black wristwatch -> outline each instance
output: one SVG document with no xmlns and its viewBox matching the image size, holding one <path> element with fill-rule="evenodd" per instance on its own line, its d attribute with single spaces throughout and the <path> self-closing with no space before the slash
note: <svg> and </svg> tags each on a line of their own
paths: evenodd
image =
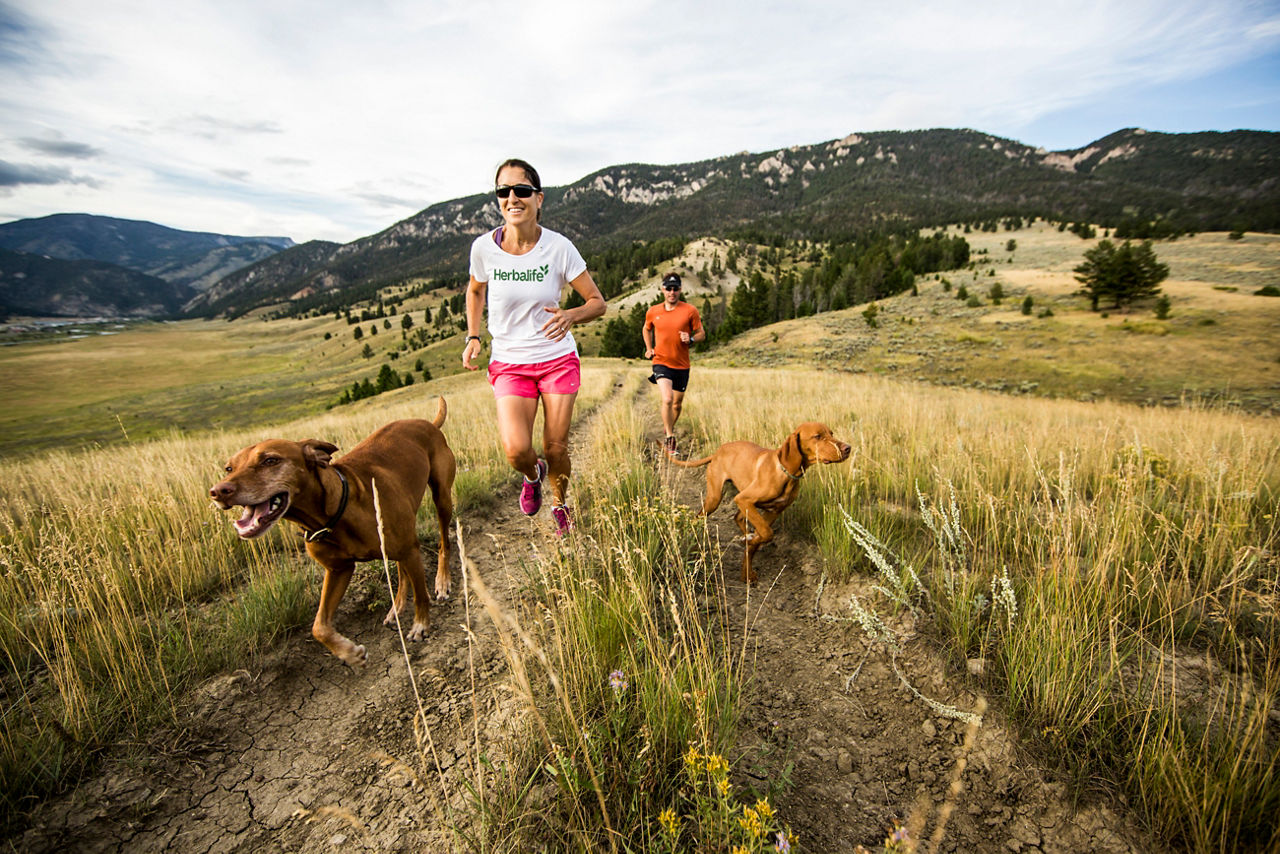
<svg viewBox="0 0 1280 854">
<path fill-rule="evenodd" d="M 481 336 L 477 335 L 472 335 L 466 337 L 465 341 L 468 342 L 472 340 L 482 341 Z"/>
</svg>

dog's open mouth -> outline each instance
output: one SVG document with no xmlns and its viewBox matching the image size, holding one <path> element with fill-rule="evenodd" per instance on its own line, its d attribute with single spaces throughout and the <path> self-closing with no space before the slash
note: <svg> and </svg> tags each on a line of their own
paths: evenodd
<svg viewBox="0 0 1280 854">
<path fill-rule="evenodd" d="M 273 496 L 267 501 L 257 505 L 246 506 L 243 515 L 234 523 L 238 534 L 241 538 L 248 539 L 256 538 L 265 532 L 287 512 L 290 504 L 289 492 L 282 492 Z"/>
</svg>

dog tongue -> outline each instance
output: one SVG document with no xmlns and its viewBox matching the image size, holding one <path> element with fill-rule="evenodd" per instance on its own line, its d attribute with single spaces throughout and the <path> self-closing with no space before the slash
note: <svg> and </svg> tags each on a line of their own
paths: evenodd
<svg viewBox="0 0 1280 854">
<path fill-rule="evenodd" d="M 252 507 L 246 507 L 244 512 L 240 519 L 236 520 L 234 524 L 239 532 L 243 534 L 256 528 L 260 525 L 261 518 L 269 513 L 270 501 L 268 501 Z"/>
</svg>

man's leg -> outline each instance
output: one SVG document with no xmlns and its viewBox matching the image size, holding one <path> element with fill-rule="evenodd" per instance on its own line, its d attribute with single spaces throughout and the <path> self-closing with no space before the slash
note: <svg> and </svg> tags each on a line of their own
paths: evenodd
<svg viewBox="0 0 1280 854">
<path fill-rule="evenodd" d="M 678 413 L 675 403 L 675 395 L 678 394 L 674 391 L 672 379 L 664 377 L 659 377 L 657 383 L 660 392 L 661 400 L 660 408 L 664 429 L 664 435 L 668 437 L 673 436 L 675 423 Z"/>
</svg>

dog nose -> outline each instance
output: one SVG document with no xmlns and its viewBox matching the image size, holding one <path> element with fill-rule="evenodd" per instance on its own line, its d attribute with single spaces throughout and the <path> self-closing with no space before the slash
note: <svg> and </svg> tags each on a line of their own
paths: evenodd
<svg viewBox="0 0 1280 854">
<path fill-rule="evenodd" d="M 210 489 L 210 495 L 214 500 L 229 498 L 235 491 L 235 485 L 225 481 L 216 485 Z"/>
</svg>

